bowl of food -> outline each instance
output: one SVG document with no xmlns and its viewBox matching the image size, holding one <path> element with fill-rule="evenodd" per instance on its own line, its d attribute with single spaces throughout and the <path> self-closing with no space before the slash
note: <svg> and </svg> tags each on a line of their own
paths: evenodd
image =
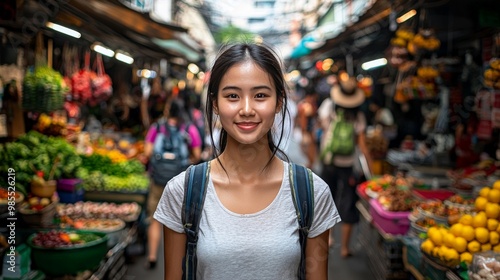
<svg viewBox="0 0 500 280">
<path fill-rule="evenodd" d="M 108 250 L 107 244 L 108 238 L 106 234 L 101 232 L 74 230 L 53 230 L 49 231 L 43 231 L 35 233 L 29 236 L 27 242 L 32 249 L 32 260 L 35 267 L 48 275 L 53 276 L 73 275 L 83 271 L 96 269 L 104 258 Z"/>
</svg>

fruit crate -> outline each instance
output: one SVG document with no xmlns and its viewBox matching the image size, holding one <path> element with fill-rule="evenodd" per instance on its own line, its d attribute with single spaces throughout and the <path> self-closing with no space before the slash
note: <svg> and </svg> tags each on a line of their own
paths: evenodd
<svg viewBox="0 0 500 280">
<path fill-rule="evenodd" d="M 373 273 L 374 273 L 375 279 L 408 279 L 408 274 L 404 268 L 402 253 L 403 244 L 399 238 L 385 234 L 381 234 L 377 228 L 371 225 L 371 231 L 366 236 L 366 241 L 365 246 L 368 259 L 368 264 Z"/>
<path fill-rule="evenodd" d="M 441 265 L 437 263 L 424 254 L 422 254 L 422 274 L 427 278 L 425 279 L 434 280 L 438 280 L 447 279 L 446 274 L 449 269 L 450 268 Z"/>
</svg>

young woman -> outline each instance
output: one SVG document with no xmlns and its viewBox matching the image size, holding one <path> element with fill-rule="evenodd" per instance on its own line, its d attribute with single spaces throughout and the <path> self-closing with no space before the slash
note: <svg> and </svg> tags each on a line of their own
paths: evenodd
<svg viewBox="0 0 500 280">
<path fill-rule="evenodd" d="M 201 219 L 197 247 L 197 279 L 209 280 L 214 279 L 298 279 L 298 270 L 301 253 L 297 218 L 288 177 L 288 164 L 277 157 L 279 143 L 273 143 L 273 133 L 283 133 L 283 125 L 280 131 L 272 129 L 276 113 L 286 114 L 287 92 L 281 63 L 274 52 L 266 46 L 253 44 L 235 44 L 222 51 L 212 67 L 208 90 L 206 117 L 211 134 L 216 120 L 221 122 L 220 149 L 216 149 L 215 159 L 209 162 L 210 166 L 209 182 Z M 165 279 L 182 279 L 182 263 L 186 248 L 186 237 L 181 220 L 181 210 L 184 192 L 184 171 L 168 183 L 153 217 L 164 225 L 165 267 Z M 314 173 L 314 219 L 308 235 L 306 254 L 306 279 L 328 279 L 328 242 L 329 230 L 340 220 L 328 186 Z"/>
</svg>

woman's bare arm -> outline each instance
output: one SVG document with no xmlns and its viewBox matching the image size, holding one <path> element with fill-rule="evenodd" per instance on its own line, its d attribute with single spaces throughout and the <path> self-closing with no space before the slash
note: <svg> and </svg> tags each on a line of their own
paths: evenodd
<svg viewBox="0 0 500 280">
<path fill-rule="evenodd" d="M 177 280 L 182 279 L 182 262 L 185 255 L 185 251 L 186 237 L 185 233 L 179 233 L 172 230 L 164 226 L 163 225 L 164 245 L 164 280 Z"/>
<path fill-rule="evenodd" d="M 314 238 L 310 238 L 307 240 L 306 251 L 306 280 L 328 280 L 328 259 L 329 249 L 328 242 L 330 230 L 325 231 L 325 232 Z"/>
</svg>

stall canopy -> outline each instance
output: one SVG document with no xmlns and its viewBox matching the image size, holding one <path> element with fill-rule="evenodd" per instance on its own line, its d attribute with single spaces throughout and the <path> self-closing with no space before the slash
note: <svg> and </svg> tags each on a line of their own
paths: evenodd
<svg viewBox="0 0 500 280">
<path fill-rule="evenodd" d="M 85 40 L 90 44 L 98 42 L 113 49 L 121 49 L 128 52 L 137 59 L 156 59 L 164 58 L 169 59 L 176 58 L 186 62 L 195 62 L 201 59 L 203 51 L 200 45 L 188 35 L 188 30 L 182 27 L 171 24 L 165 24 L 157 22 L 151 19 L 148 14 L 143 14 L 128 8 L 116 0 L 82 0 L 48 1 L 17 1 L 18 14 L 15 21 L 5 22 L 0 21 L 2 25 L 22 35 L 27 24 L 33 25 L 33 19 L 44 19 L 76 30 L 82 34 L 81 40 Z M 42 29 L 44 26 L 36 26 Z"/>
</svg>

